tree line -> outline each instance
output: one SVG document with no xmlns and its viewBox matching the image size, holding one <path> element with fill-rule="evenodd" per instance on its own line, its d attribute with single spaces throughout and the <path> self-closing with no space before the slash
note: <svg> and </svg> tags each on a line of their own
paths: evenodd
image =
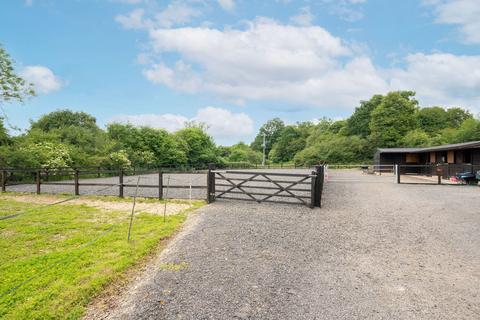
<svg viewBox="0 0 480 320">
<path fill-rule="evenodd" d="M 480 140 L 480 121 L 463 108 L 420 107 L 413 91 L 397 91 L 382 95 L 375 95 L 367 101 L 362 101 L 349 118 L 335 121 L 325 118 L 319 120 L 286 125 L 280 118 L 271 119 L 261 126 L 254 140 L 250 145 L 240 142 L 232 146 L 217 146 L 200 123 L 187 123 L 183 129 L 170 133 L 165 130 L 115 123 L 108 125 L 106 129 L 101 129 L 92 115 L 82 112 L 75 112 L 67 109 L 51 112 L 32 122 L 26 132 L 17 136 L 10 136 L 4 122 L 5 118 L 0 116 L 0 166 L 30 168 L 99 166 L 109 168 L 126 168 L 130 167 L 155 168 L 168 166 L 201 167 L 213 162 L 223 166 L 235 164 L 251 165 L 261 163 L 264 146 L 268 163 L 294 163 L 301 166 L 307 166 L 322 162 L 344 164 L 370 162 L 377 147 L 417 147 Z M 12 60 L 6 51 L 0 46 L 0 111 L 3 111 L 3 104 L 12 101 L 22 102 L 35 95 L 33 85 L 25 81 L 15 73 Z M 266 145 L 262 146 L 265 135 Z"/>
<path fill-rule="evenodd" d="M 370 162 L 377 147 L 419 147 L 480 140 L 480 121 L 463 108 L 419 107 L 413 91 L 399 91 L 373 97 L 366 101 L 362 101 L 349 118 L 335 121 L 323 118 L 316 122 L 304 122 L 288 125 L 278 118 L 271 119 L 262 126 L 251 145 L 241 142 L 231 146 L 217 146 L 202 124 L 188 122 L 184 128 L 173 133 L 149 127 L 137 127 L 129 124 L 111 123 L 103 130 L 98 126 L 94 117 L 86 113 L 67 110 L 58 110 L 47 114 L 32 122 L 29 129 L 23 134 L 11 137 L 0 119 L 0 165 L 8 167 L 64 167 L 99 166 L 107 168 L 156 168 L 168 166 L 202 167 L 209 163 L 227 166 L 240 163 L 245 165 L 262 163 L 263 135 L 266 137 L 266 153 L 268 163 L 293 163 L 300 166 L 311 165 L 321 162 L 346 164 Z"/>
<path fill-rule="evenodd" d="M 431 107 L 420 107 L 413 91 L 397 91 L 381 95 L 375 95 L 367 101 L 361 101 L 351 116 L 346 119 L 334 121 L 330 119 L 323 118 L 316 122 L 302 122 L 292 125 L 287 125 L 281 120 L 277 118 L 270 120 L 261 127 L 255 139 L 250 146 L 252 150 L 258 152 L 262 150 L 263 134 L 267 137 L 266 151 L 271 162 L 292 162 L 298 165 L 311 165 L 321 162 L 347 164 L 371 162 L 376 148 L 406 147 L 421 147 L 480 140 L 480 121 L 474 118 L 469 111 L 459 107 L 446 108 L 437 106 Z"/>
</svg>

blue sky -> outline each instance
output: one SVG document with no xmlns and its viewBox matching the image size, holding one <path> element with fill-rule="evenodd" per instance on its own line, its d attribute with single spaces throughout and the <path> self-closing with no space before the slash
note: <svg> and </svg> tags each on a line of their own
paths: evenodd
<svg viewBox="0 0 480 320">
<path fill-rule="evenodd" d="M 11 123 L 27 129 L 30 120 L 50 111 L 65 107 L 94 114 L 101 126 L 113 121 L 127 122 L 176 130 L 189 120 L 205 122 L 211 135 L 221 144 L 230 144 L 239 140 L 250 141 L 260 125 L 270 118 L 279 117 L 289 123 L 317 119 L 325 116 L 336 119 L 348 116 L 362 99 L 367 99 L 373 94 L 402 89 L 415 90 L 422 106 L 437 105 L 467 107 L 476 114 L 480 109 L 480 0 L 415 0 L 395 1 L 375 0 L 259 1 L 237 0 L 88 0 L 76 1 L 32 0 L 5 0 L 0 3 L 0 42 L 14 58 L 18 72 L 36 85 L 38 95 L 23 104 L 10 104 L 3 106 Z"/>
</svg>

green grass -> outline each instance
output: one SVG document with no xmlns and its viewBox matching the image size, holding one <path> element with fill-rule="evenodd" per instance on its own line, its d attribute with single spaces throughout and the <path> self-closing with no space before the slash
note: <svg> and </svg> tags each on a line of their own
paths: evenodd
<svg viewBox="0 0 480 320">
<path fill-rule="evenodd" d="M 129 214 L 111 211 L 104 211 L 83 205 L 60 205 L 47 207 L 38 205 L 7 200 L 0 200 L 0 217 L 23 212 L 20 216 L 0 221 L 0 319 L 77 319 L 83 314 L 86 305 L 112 280 L 119 279 L 126 269 L 158 247 L 159 241 L 171 235 L 182 223 L 186 217 L 186 213 L 168 216 L 165 223 L 162 216 L 140 213 L 135 216 L 131 242 L 127 241 Z M 200 206 L 204 203 L 196 201 L 192 209 Z"/>
</svg>

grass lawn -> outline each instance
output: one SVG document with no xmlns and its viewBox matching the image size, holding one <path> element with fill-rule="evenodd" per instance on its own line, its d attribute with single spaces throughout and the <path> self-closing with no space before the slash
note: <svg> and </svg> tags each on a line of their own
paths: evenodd
<svg viewBox="0 0 480 320">
<path fill-rule="evenodd" d="M 161 215 L 142 213 L 136 213 L 132 231 L 132 241 L 128 242 L 129 215 L 124 212 L 102 210 L 84 205 L 63 205 L 48 206 L 11 200 L 0 200 L 0 218 L 20 213 L 18 216 L 0 221 L 0 319 L 76 319 L 82 316 L 85 307 L 104 286 L 115 279 L 120 279 L 123 272 L 141 258 L 156 249 L 160 240 L 172 235 L 186 218 L 186 212 L 168 216 L 165 223 Z M 203 202 L 193 202 L 193 209 L 201 206 Z"/>
</svg>

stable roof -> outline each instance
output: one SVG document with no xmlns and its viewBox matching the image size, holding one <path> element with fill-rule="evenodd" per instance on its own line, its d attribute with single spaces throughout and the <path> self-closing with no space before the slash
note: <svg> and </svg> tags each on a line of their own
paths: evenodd
<svg viewBox="0 0 480 320">
<path fill-rule="evenodd" d="M 473 141 L 469 142 L 444 145 L 431 147 L 419 148 L 379 148 L 378 151 L 380 153 L 415 153 L 430 152 L 441 151 L 460 150 L 467 149 L 480 148 L 480 141 Z"/>
</svg>

